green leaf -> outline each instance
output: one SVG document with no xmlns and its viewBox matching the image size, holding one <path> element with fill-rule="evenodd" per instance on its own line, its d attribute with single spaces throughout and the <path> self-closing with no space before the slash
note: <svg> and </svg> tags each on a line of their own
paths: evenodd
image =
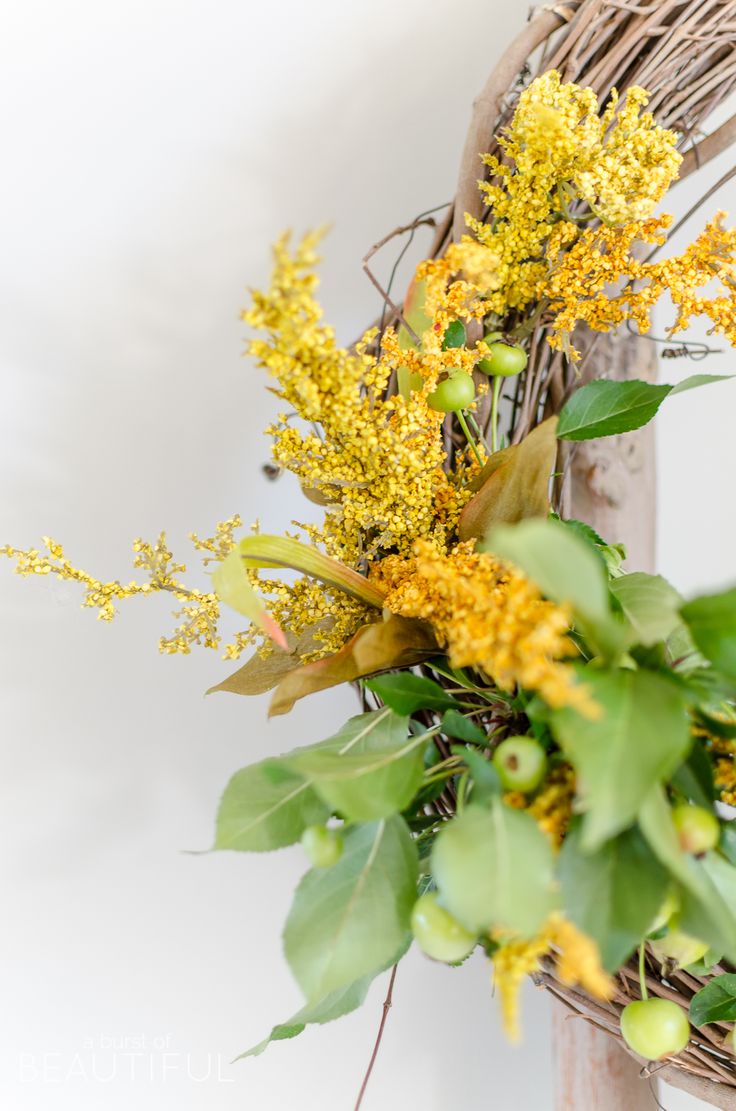
<svg viewBox="0 0 736 1111">
<path fill-rule="evenodd" d="M 421 709 L 441 709 L 457 707 L 457 700 L 446 693 L 442 687 L 431 679 L 415 675 L 406 671 L 383 675 L 366 681 L 365 686 L 380 698 L 382 702 L 399 714 L 410 715 Z"/>
<path fill-rule="evenodd" d="M 387 970 L 385 966 L 377 973 L 372 973 L 361 978 L 328 995 L 315 1003 L 306 1005 L 285 1023 L 274 1026 L 267 1038 L 240 1055 L 236 1060 L 260 1055 L 272 1042 L 292 1038 L 301 1033 L 307 1025 L 328 1023 L 356 1010 L 363 1004 L 369 989 L 376 976 Z M 400 959 L 408 946 L 404 944 L 401 951 L 392 959 L 387 967 L 394 964 Z"/>
<path fill-rule="evenodd" d="M 425 735 L 402 740 L 401 744 L 383 748 L 379 751 L 351 751 L 342 753 L 318 747 L 302 750 L 288 758 L 289 765 L 307 779 L 321 797 L 335 810 L 351 821 L 372 821 L 401 811 L 412 801 L 420 786 L 423 775 L 423 757 L 428 741 Z"/>
<path fill-rule="evenodd" d="M 709 1023 L 720 1022 L 728 1022 L 736 1020 L 736 975 L 727 973 L 713 978 L 693 996 L 690 1002 L 689 1013 L 690 1020 L 696 1027 L 701 1027 Z"/>
<path fill-rule="evenodd" d="M 695 375 L 674 386 L 665 384 L 655 385 L 640 380 L 614 381 L 596 379 L 578 388 L 560 412 L 557 435 L 561 440 L 584 440 L 628 432 L 644 426 L 653 418 L 666 396 L 702 385 L 724 380 L 732 376 Z"/>
<path fill-rule="evenodd" d="M 716 851 L 710 851 L 698 860 L 701 866 L 715 886 L 732 915 L 736 920 L 736 869 L 727 857 Z"/>
<path fill-rule="evenodd" d="M 727 591 L 716 594 L 702 596 L 684 605 L 680 612 L 689 629 L 696 646 L 711 663 L 729 678 L 736 678 L 736 587 Z"/>
<path fill-rule="evenodd" d="M 713 881 L 701 862 L 682 852 L 667 801 L 661 786 L 657 785 L 645 799 L 639 814 L 639 826 L 651 849 L 681 886 L 678 926 L 682 931 L 700 939 L 724 955 L 732 962 L 736 959 L 736 920 Z"/>
<path fill-rule="evenodd" d="M 488 736 L 484 729 L 463 714 L 452 708 L 444 714 L 441 723 L 442 732 L 447 736 L 473 744 L 485 746 L 488 744 Z"/>
<path fill-rule="evenodd" d="M 621 605 L 624 614 L 632 628 L 630 643 L 650 646 L 667 639 L 681 622 L 679 611 L 682 604 L 682 596 L 661 576 L 635 572 L 613 579 L 610 583 L 610 589 Z"/>
<path fill-rule="evenodd" d="M 625 962 L 647 931 L 660 909 L 670 883 L 669 874 L 648 847 L 638 830 L 628 830 L 604 845 L 596 853 L 585 853 L 582 848 L 579 823 L 575 823 L 565 838 L 558 863 L 565 915 L 597 943 L 604 967 L 613 973 Z"/>
<path fill-rule="evenodd" d="M 346 832 L 343 856 L 332 868 L 311 870 L 300 883 L 284 930 L 285 953 L 293 973 L 308 1000 L 313 1002 L 381 968 L 394 959 L 406 941 L 411 910 L 416 897 L 417 851 L 406 824 L 398 816 L 376 823 L 352 827 Z"/>
<path fill-rule="evenodd" d="M 469 770 L 472 782 L 471 793 L 470 797 L 474 803 L 487 804 L 496 796 L 501 796 L 503 789 L 500 778 L 496 769 L 490 761 L 478 751 L 458 745 L 454 745 L 450 748 L 453 754 L 459 756 L 463 759 Z"/>
<path fill-rule="evenodd" d="M 423 735 L 407 741 L 408 720 L 393 713 L 387 706 L 378 710 L 354 716 L 335 734 L 320 742 L 265 762 L 264 772 L 272 783 L 293 782 L 295 776 L 313 798 L 315 791 L 328 815 L 336 809 L 352 820 L 372 820 L 403 808 L 416 793 L 422 774 L 421 746 L 427 742 Z M 240 821 L 247 816 L 241 804 Z"/>
<path fill-rule="evenodd" d="M 524 936 L 533 936 L 555 906 L 552 849 L 531 815 L 507 806 L 497 796 L 489 809 L 472 803 L 460 815 L 444 825 L 433 847 L 431 862 L 432 873 L 448 910 L 469 930 L 483 931 L 496 927 L 512 930 Z"/>
<path fill-rule="evenodd" d="M 450 321 L 445 331 L 442 344 L 442 349 L 445 350 L 459 348 L 465 345 L 467 337 L 465 325 L 459 320 Z"/>
<path fill-rule="evenodd" d="M 577 623 L 590 642 L 614 651 L 622 645 L 626 629 L 615 620 L 611 610 L 607 577 L 604 566 L 586 541 L 558 521 L 537 519 L 523 522 L 512 527 L 499 526 L 492 531 L 483 547 L 514 563 L 533 580 L 546 596 L 557 602 L 570 604 Z"/>
<path fill-rule="evenodd" d="M 732 821 L 721 824 L 721 836 L 719 844 L 719 849 L 732 865 L 736 865 L 736 830 Z"/>
<path fill-rule="evenodd" d="M 307 826 L 324 822 L 329 815 L 329 809 L 301 776 L 283 767 L 279 760 L 266 760 L 237 771 L 225 789 L 218 811 L 214 849 L 220 850 L 269 851 L 296 843 Z"/>
<path fill-rule="evenodd" d="M 585 851 L 593 851 L 609 838 L 631 825 L 653 785 L 668 778 L 682 761 L 690 745 L 689 723 L 682 694 L 675 684 L 651 672 L 624 670 L 601 672 L 586 668 L 585 679 L 592 698 L 603 710 L 601 717 L 591 720 L 570 709 L 557 710 L 551 716 L 552 728 L 562 748 L 571 758 L 579 775 L 582 807 L 585 812 L 582 840 Z"/>
<path fill-rule="evenodd" d="M 727 715 L 721 711 L 721 716 L 699 707 L 695 712 L 696 719 L 708 732 L 714 736 L 729 739 L 736 739 L 736 721 L 731 712 Z"/>
<path fill-rule="evenodd" d="M 735 375 L 720 375 L 698 374 L 689 377 L 669 388 L 672 396 L 705 385 L 724 381 L 732 379 Z"/>
<path fill-rule="evenodd" d="M 710 759 L 704 750 L 700 742 L 696 740 L 686 760 L 674 774 L 672 778 L 672 785 L 688 799 L 698 805 L 711 809 L 713 801 L 716 797 L 713 775 L 713 767 Z"/>
</svg>

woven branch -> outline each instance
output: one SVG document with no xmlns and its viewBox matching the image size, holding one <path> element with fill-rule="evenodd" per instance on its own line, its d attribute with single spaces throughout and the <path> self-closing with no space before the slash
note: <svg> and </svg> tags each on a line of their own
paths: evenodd
<svg viewBox="0 0 736 1111">
<path fill-rule="evenodd" d="M 730 1051 L 722 1046 L 732 1024 L 716 1023 L 700 1028 L 693 1028 L 691 1041 L 686 1049 L 673 1061 L 651 1066 L 640 1058 L 642 1078 L 655 1077 L 684 1090 L 725 1111 L 736 1111 L 736 1063 Z M 554 963 L 545 958 L 542 971 L 534 976 L 535 983 L 547 990 L 570 1010 L 571 1015 L 594 1025 L 616 1040 L 623 1049 L 630 1053 L 620 1034 L 620 1015 L 625 1005 L 641 998 L 637 966 L 635 960 L 618 975 L 616 995 L 609 1003 L 595 1002 L 581 991 L 561 984 L 556 975 Z M 672 1000 L 687 1010 L 691 998 L 705 982 L 681 969 L 670 973 L 665 981 L 654 959 L 647 956 L 646 986 L 650 996 Z M 725 969 L 713 969 L 716 974 Z"/>
<path fill-rule="evenodd" d="M 554 67 L 565 80 L 592 87 L 603 102 L 613 90 L 640 84 L 651 92 L 650 107 L 658 122 L 681 133 L 682 179 L 725 149 L 736 139 L 736 115 L 708 136 L 702 132 L 709 115 L 736 88 L 736 0 L 565 0 L 536 8 L 475 101 L 459 173 L 456 198 L 437 228 L 430 256 L 442 255 L 451 238 L 458 239 L 465 231 L 465 215 L 486 216 L 478 185 L 483 169 L 481 151 L 503 157 L 495 136 L 509 123 L 521 90 L 534 76 Z M 585 447 L 562 445 L 557 471 L 573 478 L 556 481 L 556 503 L 564 514 L 572 485 L 576 514 L 592 520 L 605 536 L 607 525 L 617 526 L 626 509 L 641 522 L 650 518 L 654 484 L 650 432 L 630 435 L 629 447 L 645 461 L 638 469 L 630 454 L 626 459 L 607 458 L 597 472 L 603 473 L 620 463 L 627 471 L 622 505 L 613 501 L 590 480 L 597 467 Z M 725 1111 L 736 1111 L 736 1060 L 722 1045 L 726 1028 L 718 1024 L 694 1031 L 690 1045 L 676 1059 L 641 1075 L 656 1075 Z M 518 442 L 543 417 L 560 410 L 575 383 L 575 370 L 547 344 L 544 320 L 535 321 L 530 336 L 529 364 L 512 407 L 506 431 L 509 442 Z M 619 1015 L 626 1003 L 640 996 L 635 970 L 623 969 L 614 1001 L 605 1006 L 559 983 L 549 961 L 537 981 L 575 1013 L 621 1043 Z M 583 350 L 582 375 L 600 374 L 602 362 L 625 373 L 628 365 L 644 378 L 656 372 L 654 345 L 633 335 L 585 335 L 575 342 Z M 650 993 L 674 1000 L 684 1007 L 704 982 L 680 970 L 664 979 L 650 958 L 647 981 Z M 444 428 L 448 449 L 464 444 L 450 416 Z M 588 516 L 579 510 L 588 486 L 597 511 Z M 653 548 L 644 541 L 641 566 L 652 564 Z M 449 795 L 438 801 L 450 817 L 455 803 Z M 399 306 L 382 324 L 395 323 L 401 311 Z M 478 419 L 482 427 L 487 416 L 479 406 Z"/>
</svg>

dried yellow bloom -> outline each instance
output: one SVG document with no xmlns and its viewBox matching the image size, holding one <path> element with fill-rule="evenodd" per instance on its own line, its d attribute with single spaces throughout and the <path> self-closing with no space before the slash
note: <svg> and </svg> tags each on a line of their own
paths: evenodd
<svg viewBox="0 0 736 1111">
<path fill-rule="evenodd" d="M 714 771 L 714 785 L 719 789 L 721 801 L 732 806 L 736 806 L 736 770 L 733 759 L 723 757 L 716 760 Z"/>
<path fill-rule="evenodd" d="M 495 984 L 499 992 L 505 1030 L 511 1040 L 518 1041 L 520 1036 L 518 993 L 524 978 L 539 969 L 541 958 L 549 953 L 556 957 L 557 974 L 562 983 L 569 986 L 579 984 L 594 997 L 606 1000 L 613 994 L 613 983 L 602 967 L 597 946 L 593 940 L 584 934 L 560 913 L 554 913 L 549 918 L 537 937 L 530 940 L 512 939 L 503 943 L 493 954 Z"/>
<path fill-rule="evenodd" d="M 576 786 L 574 772 L 571 766 L 566 764 L 559 764 L 551 770 L 544 783 L 528 807 L 528 811 L 535 819 L 540 828 L 550 840 L 555 848 L 559 848 L 567 832 L 573 813 L 573 804 Z"/>
<path fill-rule="evenodd" d="M 513 690 L 517 684 L 528 690 L 537 691 L 552 707 L 573 706 L 589 714 L 593 708 L 585 687 L 577 685 L 573 670 L 559 660 L 575 652 L 569 638 L 570 610 L 543 599 L 537 587 L 521 573 L 487 553 L 475 552 L 473 542 L 459 543 L 445 556 L 425 543 L 418 542 L 413 560 L 389 555 L 376 566 L 373 574 L 389 590 L 384 604 L 393 613 L 430 621 L 440 644 L 447 649 L 452 667 L 474 667 L 484 672 L 503 690 Z"/>
<path fill-rule="evenodd" d="M 544 287 L 549 271 L 547 244 L 551 237 L 572 241 L 579 233 L 569 207 L 576 201 L 585 201 L 591 213 L 610 226 L 648 218 L 677 174 L 681 158 L 676 149 L 677 135 L 656 125 L 650 113 L 641 113 L 648 97 L 643 89 L 631 87 L 621 108 L 615 90 L 602 116 L 593 89 L 562 83 L 558 72 L 550 71 L 537 78 L 521 95 L 510 128 L 500 141 L 505 157 L 503 162 L 491 155 L 483 158 L 491 172 L 491 181 L 480 185 L 492 213 L 489 223 L 471 219 L 468 223 L 485 252 L 484 256 L 468 236 L 455 250 L 453 263 L 487 300 L 487 308 L 502 318 L 511 310 L 520 309 L 544 296 Z"/>
<path fill-rule="evenodd" d="M 243 317 L 253 327 L 267 332 L 268 338 L 253 340 L 248 349 L 278 382 L 279 394 L 307 427 L 296 427 L 286 412 L 269 431 L 274 441 L 273 454 L 279 465 L 295 473 L 304 485 L 328 499 L 331 505 L 322 528 L 310 530 L 315 541 L 322 543 L 329 554 L 352 567 L 359 567 L 382 551 L 393 549 L 408 553 L 416 538 L 425 538 L 442 547 L 455 527 L 460 510 L 469 496 L 443 471 L 445 452 L 441 432 L 442 415 L 429 408 L 425 397 L 444 367 L 457 364 L 458 353 L 441 353 L 439 343 L 420 357 L 427 386 L 407 399 L 400 396 L 384 397 L 391 372 L 414 354 L 400 351 L 392 333 L 385 336 L 381 362 L 365 352 L 370 334 L 354 353 L 338 346 L 332 329 L 322 322 L 320 308 L 314 296 L 317 280 L 313 272 L 317 235 L 307 236 L 291 253 L 286 236 L 274 247 L 275 263 L 269 290 L 253 294 L 253 306 Z"/>
<path fill-rule="evenodd" d="M 174 614 L 180 621 L 171 636 L 160 638 L 159 647 L 162 652 L 188 654 L 194 644 L 216 649 L 220 643 L 218 628 L 220 605 L 216 594 L 185 586 L 178 577 L 187 571 L 185 565 L 176 563 L 162 532 L 153 544 L 138 538 L 133 545 L 134 567 L 147 571 L 149 581 L 122 583 L 117 580 L 104 582 L 70 563 L 59 543 L 48 537 L 43 537 L 46 553 L 33 549 L 24 550 L 6 546 L 0 549 L 0 554 L 16 560 L 16 573 L 26 576 L 51 574 L 64 581 L 78 582 L 84 586 L 83 606 L 97 609 L 99 620 L 111 621 L 116 613 L 115 602 L 135 596 L 163 592 L 172 593 L 183 605 Z M 215 537 L 201 541 L 195 534 L 192 538 L 197 549 L 211 553 L 214 559 L 223 558 L 234 544 L 233 531 L 243 523 L 237 516 L 217 525 Z"/>
<path fill-rule="evenodd" d="M 731 343 L 736 343 L 736 229 L 727 230 L 722 226 L 723 213 L 718 213 L 701 234 L 682 254 L 657 262 L 643 262 L 632 253 L 634 243 L 661 244 L 671 220 L 668 216 L 628 224 L 621 228 L 602 228 L 585 230 L 573 245 L 550 260 L 554 268 L 542 291 L 553 312 L 551 346 L 569 351 L 569 337 L 576 325 L 581 322 L 598 331 L 608 331 L 631 319 L 642 333 L 649 331 L 651 310 L 664 294 L 669 295 L 677 310 L 675 322 L 669 329 L 670 334 L 686 330 L 693 316 L 706 316 L 711 320 L 714 331 L 724 334 Z M 720 284 L 714 296 L 700 296 L 697 291 L 716 281 Z"/>
<path fill-rule="evenodd" d="M 502 945 L 493 953 L 494 981 L 495 987 L 498 992 L 504 1029 L 510 1041 L 517 1042 L 521 1040 L 521 1029 L 519 1013 L 519 991 L 526 977 L 539 969 L 541 958 L 549 951 L 550 943 L 547 935 L 543 933 L 538 937 L 530 940 L 513 940 Z"/>
<path fill-rule="evenodd" d="M 531 800 L 524 793 L 517 791 L 506 792 L 503 796 L 503 801 L 515 809 L 526 810 L 534 819 L 556 849 L 560 848 L 568 829 L 573 813 L 573 804 L 575 796 L 575 773 L 569 764 L 557 764 L 547 775 L 541 787 Z"/>
</svg>

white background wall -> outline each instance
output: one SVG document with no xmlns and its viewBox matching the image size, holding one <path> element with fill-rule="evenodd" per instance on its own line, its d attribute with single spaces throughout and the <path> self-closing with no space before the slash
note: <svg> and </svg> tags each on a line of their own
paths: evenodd
<svg viewBox="0 0 736 1111">
<path fill-rule="evenodd" d="M 0 176 L 1 538 L 25 547 L 47 533 L 63 540 L 71 557 L 102 577 L 129 577 L 129 542 L 166 528 L 177 553 L 186 549 L 185 536 L 237 511 L 275 531 L 304 509 L 288 479 L 271 488 L 259 474 L 268 447 L 260 431 L 275 409 L 259 375 L 241 357 L 245 287 L 266 279 L 269 244 L 281 229 L 334 221 L 325 252 L 323 300 L 345 342 L 377 312 L 378 300 L 359 270 L 362 253 L 387 230 L 451 196 L 471 99 L 526 13 L 499 0 L 414 0 L 257 4 L 252 0 L 5 1 L 0 38 Z M 273 856 L 185 855 L 210 844 L 217 798 L 231 772 L 249 761 L 322 736 L 354 710 L 349 692 L 317 697 L 289 718 L 266 723 L 266 701 L 201 696 L 226 670 L 215 653 L 160 659 L 156 638 L 171 627 L 166 599 L 129 602 L 112 628 L 79 608 L 77 590 L 48 581 L 22 582 L 0 563 L 4 752 L 0 812 L 3 876 L 0 1086 L 12 1111 L 286 1111 L 342 1111 L 352 1106 L 375 1034 L 384 984 L 376 985 L 363 1011 L 235 1067 L 226 1063 L 301 1003 L 281 957 L 279 932 L 304 861 L 298 848 Z M 547 1000 L 529 988 L 525 997 L 526 1041 L 512 1051 L 501 1037 L 488 971 L 480 958 L 455 971 L 410 956 L 400 969 L 388 1030 L 365 1108 L 551 1109 Z M 732 578 L 733 384 L 675 399 L 659 421 L 661 569 L 685 592 Z M 676 192 L 680 212 L 723 164 Z M 708 363 L 713 372 L 734 370 L 731 354 Z M 668 1090 L 669 1111 L 696 1105 Z M 676 363 L 666 369 L 681 377 L 692 368 Z"/>
</svg>

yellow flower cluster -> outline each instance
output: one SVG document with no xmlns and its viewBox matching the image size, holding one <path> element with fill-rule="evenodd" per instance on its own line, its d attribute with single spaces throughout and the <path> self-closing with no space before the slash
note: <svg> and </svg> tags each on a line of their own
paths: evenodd
<svg viewBox="0 0 736 1111">
<path fill-rule="evenodd" d="M 681 158 L 676 149 L 677 135 L 656 125 L 650 113 L 641 112 L 649 96 L 637 86 L 629 89 L 622 107 L 615 91 L 601 116 L 594 91 L 571 83 L 563 84 L 558 73 L 551 70 L 538 78 L 522 93 L 510 127 L 500 141 L 504 154 L 503 161 L 490 155 L 483 158 L 490 171 L 490 181 L 480 185 L 492 213 L 489 222 L 468 219 L 478 243 L 467 237 L 451 252 L 451 261 L 487 300 L 487 308 L 501 317 L 542 298 L 549 271 L 547 244 L 552 234 L 569 240 L 578 236 L 577 217 L 570 214 L 572 204 L 582 201 L 588 210 L 581 215 L 598 217 L 604 224 L 617 226 L 648 217 L 677 174 Z"/>
<path fill-rule="evenodd" d="M 291 252 L 286 237 L 277 242 L 271 286 L 266 292 L 254 292 L 252 308 L 242 315 L 252 327 L 267 332 L 267 339 L 253 339 L 248 349 L 278 382 L 278 392 L 309 429 L 295 428 L 286 412 L 270 431 L 276 463 L 296 474 L 304 486 L 330 504 L 323 528 L 310 533 L 332 555 L 352 567 L 363 566 L 387 548 L 407 554 L 416 538 L 425 538 L 443 548 L 468 495 L 443 470 L 445 455 L 441 432 L 442 416 L 428 407 L 425 397 L 451 354 L 425 352 L 422 359 L 428 386 L 407 398 L 384 395 L 393 369 L 407 361 L 391 333 L 385 337 L 385 356 L 380 362 L 366 351 L 371 334 L 352 352 L 338 346 L 332 329 L 321 322 L 321 310 L 314 296 L 317 281 L 314 271 L 318 235 L 310 235 Z"/>
<path fill-rule="evenodd" d="M 552 316 L 550 345 L 577 355 L 570 347 L 569 338 L 576 325 L 582 323 L 597 331 L 608 331 L 631 319 L 642 333 L 649 331 L 651 310 L 665 293 L 669 295 L 677 310 L 677 316 L 669 331 L 673 333 L 685 330 L 693 316 L 707 316 L 711 321 L 714 329 L 736 344 L 736 229 L 726 230 L 722 225 L 723 213 L 718 213 L 701 234 L 682 254 L 657 262 L 640 261 L 631 251 L 635 243 L 661 244 L 671 220 L 668 216 L 628 224 L 621 228 L 588 229 L 565 251 L 559 252 L 544 290 Z M 717 295 L 708 297 L 698 295 L 698 291 L 715 280 L 721 283 Z"/>
<path fill-rule="evenodd" d="M 272 619 L 295 641 L 311 641 L 311 647 L 300 650 L 300 659 L 304 663 L 338 651 L 361 627 L 380 618 L 380 612 L 345 593 L 329 587 L 320 581 L 304 576 L 291 583 L 276 579 L 262 579 L 257 572 L 251 572 L 250 576 L 254 587 L 265 602 Z M 225 658 L 236 659 L 249 647 L 257 646 L 260 655 L 267 656 L 274 651 L 273 642 L 265 637 L 258 626 L 252 624 L 245 630 L 237 634 L 225 650 Z"/>
<path fill-rule="evenodd" d="M 511 1041 L 519 1041 L 520 1032 L 518 993 L 525 977 L 540 969 L 540 960 L 547 954 L 555 954 L 557 974 L 562 983 L 569 986 L 579 984 L 596 998 L 609 999 L 614 991 L 612 981 L 602 968 L 597 945 L 559 913 L 554 913 L 547 921 L 537 937 L 530 940 L 513 939 L 503 942 L 493 954 L 494 978 L 499 994 L 505 1030 Z"/>
<path fill-rule="evenodd" d="M 551 707 L 573 706 L 586 713 L 594 712 L 586 688 L 576 684 L 573 669 L 559 661 L 575 651 L 568 637 L 571 616 L 566 608 L 543 599 L 537 587 L 519 572 L 489 554 L 474 552 L 474 542 L 459 543 L 446 556 L 426 543 L 417 542 L 413 559 L 389 556 L 376 565 L 373 577 L 387 589 L 385 607 L 402 616 L 427 620 L 433 627 L 439 643 L 447 649 L 453 667 L 473 667 L 483 672 L 503 690 L 513 690 L 517 684 L 530 691 L 537 691 Z"/>
<path fill-rule="evenodd" d="M 24 576 L 53 575 L 61 580 L 80 583 L 84 587 L 83 606 L 98 610 L 98 619 L 110 622 L 117 612 L 115 603 L 134 596 L 163 592 L 172 593 L 183 605 L 173 614 L 180 621 L 171 636 L 160 638 L 159 647 L 162 652 L 188 654 L 194 644 L 216 649 L 220 643 L 218 628 L 220 602 L 214 593 L 186 587 L 177 577 L 186 571 L 185 565 L 176 563 L 162 532 L 154 544 L 138 538 L 133 545 L 133 567 L 147 571 L 149 581 L 122 583 L 116 580 L 104 582 L 72 564 L 66 556 L 62 545 L 49 537 L 43 537 L 46 553 L 33 548 L 25 550 L 7 546 L 0 548 L 0 554 L 16 560 L 16 572 Z M 222 559 L 234 545 L 233 533 L 243 522 L 236 516 L 217 525 L 215 537 L 203 539 L 192 533 L 190 538 L 197 550 L 209 553 L 204 559 L 205 564 Z"/>
<path fill-rule="evenodd" d="M 519 791 L 507 792 L 504 796 L 504 801 L 515 809 L 525 809 L 534 819 L 556 849 L 560 848 L 568 829 L 572 817 L 576 786 L 575 773 L 570 765 L 562 763 L 554 766 L 545 779 L 543 784 L 530 802 L 528 796 Z"/>
</svg>

